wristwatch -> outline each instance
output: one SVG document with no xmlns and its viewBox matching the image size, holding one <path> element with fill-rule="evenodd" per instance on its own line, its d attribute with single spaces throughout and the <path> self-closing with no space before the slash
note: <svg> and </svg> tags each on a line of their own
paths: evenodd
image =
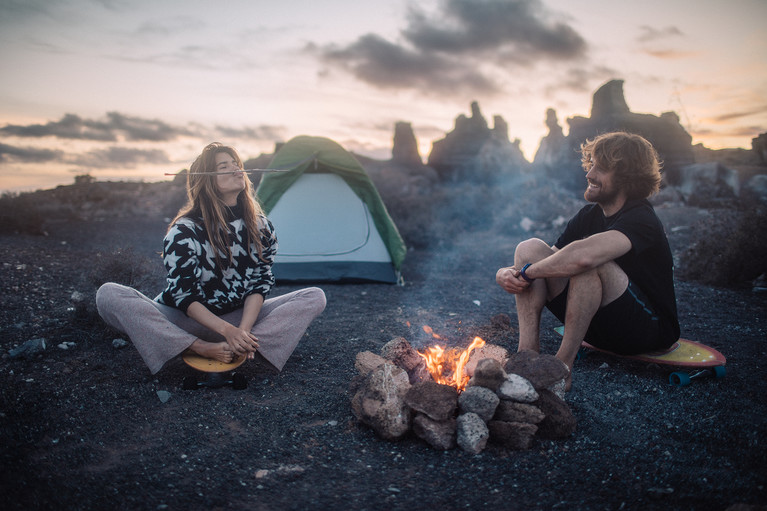
<svg viewBox="0 0 767 511">
<path fill-rule="evenodd" d="M 531 283 L 536 279 L 528 277 L 525 272 L 532 264 L 533 263 L 528 263 L 523 266 L 523 267 L 520 272 L 520 276 L 528 283 Z"/>
</svg>

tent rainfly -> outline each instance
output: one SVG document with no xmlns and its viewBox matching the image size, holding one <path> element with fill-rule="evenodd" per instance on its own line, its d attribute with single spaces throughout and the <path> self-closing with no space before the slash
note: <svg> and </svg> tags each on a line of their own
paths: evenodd
<svg viewBox="0 0 767 511">
<path fill-rule="evenodd" d="M 273 266 L 275 278 L 281 281 L 333 281 L 337 282 L 360 281 L 395 283 L 401 281 L 400 270 L 406 251 L 406 247 L 375 186 L 360 163 L 336 142 L 322 137 L 297 136 L 286 143 L 275 153 L 269 167 L 286 171 L 264 175 L 256 191 L 263 208 L 275 227 L 280 247 Z"/>
</svg>

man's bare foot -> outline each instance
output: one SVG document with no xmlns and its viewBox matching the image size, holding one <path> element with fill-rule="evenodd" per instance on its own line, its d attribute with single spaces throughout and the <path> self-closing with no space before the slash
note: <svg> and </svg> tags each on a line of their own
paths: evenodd
<svg viewBox="0 0 767 511">
<path fill-rule="evenodd" d="M 225 363 L 229 363 L 233 361 L 235 357 L 234 353 L 226 342 L 211 343 L 197 338 L 190 347 L 191 350 L 203 357 L 216 360 Z"/>
</svg>

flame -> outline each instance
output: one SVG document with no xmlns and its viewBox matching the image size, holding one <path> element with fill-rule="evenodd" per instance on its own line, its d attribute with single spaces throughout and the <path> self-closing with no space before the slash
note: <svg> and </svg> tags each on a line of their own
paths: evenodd
<svg viewBox="0 0 767 511">
<path fill-rule="evenodd" d="M 452 348 L 448 350 L 438 345 L 427 348 L 424 353 L 419 352 L 419 354 L 425 361 L 427 369 L 433 378 L 437 383 L 448 385 L 456 387 L 459 391 L 464 389 L 469 379 L 468 375 L 464 374 L 464 368 L 469 359 L 471 352 L 475 349 L 485 345 L 485 341 L 479 337 L 475 337 L 473 341 L 467 349 L 463 350 L 456 348 Z M 425 332 L 427 327 L 424 327 Z"/>
<path fill-rule="evenodd" d="M 429 325 L 425 325 L 421 328 L 423 328 L 424 332 L 436 339 L 442 339 L 442 337 L 435 333 L 433 331 L 432 327 L 428 326 Z"/>
</svg>

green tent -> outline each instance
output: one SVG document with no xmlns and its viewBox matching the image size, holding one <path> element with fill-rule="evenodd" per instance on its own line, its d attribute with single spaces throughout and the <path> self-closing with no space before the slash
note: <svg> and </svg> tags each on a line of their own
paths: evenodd
<svg viewBox="0 0 767 511">
<path fill-rule="evenodd" d="M 277 280 L 300 281 L 367 281 L 398 282 L 406 247 L 375 186 L 359 162 L 336 142 L 322 137 L 299 136 L 282 145 L 268 167 L 285 171 L 264 174 L 256 192 L 265 211 L 275 226 L 280 247 L 273 268 Z"/>
</svg>

